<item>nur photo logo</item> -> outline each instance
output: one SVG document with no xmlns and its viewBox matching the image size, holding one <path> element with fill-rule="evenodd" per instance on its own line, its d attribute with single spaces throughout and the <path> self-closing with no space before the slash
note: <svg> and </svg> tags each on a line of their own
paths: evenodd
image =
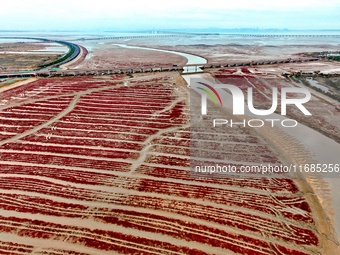
<svg viewBox="0 0 340 255">
<path fill-rule="evenodd" d="M 296 107 L 303 115 L 308 116 L 312 115 L 305 105 L 311 98 L 311 94 L 308 89 L 295 87 L 282 87 L 279 93 L 279 89 L 273 86 L 271 93 L 270 102 L 264 102 L 269 103 L 270 107 L 266 109 L 257 109 L 254 105 L 254 98 L 255 93 L 252 87 L 248 87 L 246 93 L 236 86 L 231 84 L 213 84 L 201 79 L 192 79 L 190 87 L 200 95 L 201 116 L 208 115 L 208 100 L 209 100 L 219 107 L 225 107 L 231 103 L 225 96 L 228 92 L 231 96 L 232 103 L 231 108 L 232 114 L 236 116 L 242 116 L 249 115 L 262 117 L 259 119 L 244 120 L 240 122 L 220 118 L 213 120 L 213 126 L 226 125 L 231 126 L 240 125 L 254 127 L 262 127 L 267 122 L 271 123 L 271 126 L 274 127 L 276 122 L 281 122 L 282 127 L 295 127 L 298 123 L 296 120 L 288 119 L 283 120 L 270 118 L 263 119 L 264 116 L 269 116 L 277 112 L 278 106 L 280 106 L 280 116 L 287 116 L 287 107 Z"/>
<path fill-rule="evenodd" d="M 233 115 L 245 115 L 245 97 L 243 91 L 235 85 L 225 84 L 209 84 L 201 82 L 197 82 L 191 87 L 194 89 L 201 95 L 201 111 L 202 115 L 207 115 L 207 104 L 208 96 L 214 103 L 216 105 L 218 100 L 220 106 L 223 106 L 222 100 L 220 95 L 217 89 L 227 89 L 232 94 L 233 100 Z M 300 88 L 287 87 L 281 89 L 281 115 L 286 115 L 287 109 L 287 105 L 294 105 L 301 110 L 304 115 L 311 115 L 311 113 L 307 110 L 303 104 L 308 102 L 311 98 L 311 94 L 308 89 Z M 266 110 L 262 109 L 255 109 L 253 102 L 253 88 L 248 87 L 247 92 L 247 105 L 250 112 L 256 115 L 265 116 L 274 113 L 277 108 L 278 104 L 278 88 L 272 88 L 272 104 L 271 108 Z M 293 94 L 303 94 L 306 95 L 302 98 L 287 98 L 288 93 Z"/>
</svg>

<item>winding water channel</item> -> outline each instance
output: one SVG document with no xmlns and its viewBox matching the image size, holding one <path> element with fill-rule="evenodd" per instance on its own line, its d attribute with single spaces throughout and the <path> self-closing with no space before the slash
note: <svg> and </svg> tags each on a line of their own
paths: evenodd
<svg viewBox="0 0 340 255">
<path fill-rule="evenodd" d="M 174 54 L 181 56 L 187 59 L 187 61 L 186 65 L 196 65 L 194 66 L 185 66 L 184 69 L 183 74 L 188 73 L 199 73 L 204 71 L 197 66 L 203 65 L 207 63 L 207 60 L 199 56 L 194 55 L 187 53 L 180 52 L 167 50 L 158 49 L 145 47 L 134 46 L 130 46 L 123 44 L 112 44 L 123 48 L 138 49 L 162 52 Z"/>
</svg>

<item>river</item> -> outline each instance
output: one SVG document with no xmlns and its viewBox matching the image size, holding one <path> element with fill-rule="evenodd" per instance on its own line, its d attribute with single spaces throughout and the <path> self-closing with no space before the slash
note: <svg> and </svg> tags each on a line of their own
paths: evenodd
<svg viewBox="0 0 340 255">
<path fill-rule="evenodd" d="M 174 54 L 181 56 L 187 59 L 187 61 L 186 65 L 196 65 L 194 66 L 185 66 L 184 69 L 183 74 L 188 73 L 199 73 L 204 71 L 198 67 L 207 63 L 207 60 L 199 56 L 194 55 L 187 53 L 159 49 L 153 48 L 134 46 L 130 46 L 123 44 L 112 44 L 123 48 L 138 49 L 145 50 L 162 52 Z"/>
</svg>

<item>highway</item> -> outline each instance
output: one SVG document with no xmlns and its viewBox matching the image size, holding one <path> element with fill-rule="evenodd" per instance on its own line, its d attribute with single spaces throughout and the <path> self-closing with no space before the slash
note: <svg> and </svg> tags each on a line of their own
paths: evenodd
<svg viewBox="0 0 340 255">
<path fill-rule="evenodd" d="M 60 59 L 56 61 L 58 63 L 50 64 L 44 67 L 45 69 L 48 68 L 58 67 L 71 61 L 78 57 L 78 56 L 81 52 L 79 45 L 73 43 L 62 41 L 53 41 L 53 42 L 65 45 L 70 49 L 68 53 Z M 64 58 L 63 60 L 61 59 Z"/>
<path fill-rule="evenodd" d="M 56 43 L 69 47 L 69 50 L 65 55 L 49 64 L 48 65 L 42 66 L 40 70 L 45 71 L 43 70 L 48 70 L 49 68 L 58 67 L 63 64 L 67 63 L 73 60 L 80 54 L 81 50 L 79 46 L 79 45 L 69 42 L 57 40 L 52 40 L 44 38 L 26 37 L 0 37 L 0 39 L 12 39 L 33 40 L 47 42 Z M 32 72 L 36 72 L 38 71 L 34 71 Z"/>
</svg>

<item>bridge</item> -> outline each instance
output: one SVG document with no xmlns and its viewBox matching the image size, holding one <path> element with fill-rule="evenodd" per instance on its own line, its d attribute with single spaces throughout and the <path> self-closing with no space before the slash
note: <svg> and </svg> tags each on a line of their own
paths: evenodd
<svg viewBox="0 0 340 255">
<path fill-rule="evenodd" d="M 161 72 L 181 72 L 184 74 L 203 72 L 204 69 L 213 68 L 237 67 L 242 66 L 275 65 L 273 64 L 292 63 L 299 63 L 313 61 L 318 61 L 318 58 L 310 58 L 308 59 L 292 59 L 265 61 L 257 61 L 238 63 L 227 63 L 223 64 L 215 63 L 217 64 L 212 63 L 203 65 L 192 65 L 178 66 L 156 67 L 146 67 L 138 68 L 134 67 L 128 68 L 121 68 L 90 70 L 71 69 L 67 70 L 43 70 L 24 72 L 0 73 L 0 78 L 14 78 L 37 77 L 54 77 L 77 76 L 96 76 L 103 75 L 126 74 L 140 73 Z"/>
<path fill-rule="evenodd" d="M 131 39 L 135 39 L 154 38 L 160 38 L 183 37 L 192 37 L 197 35 L 195 34 L 157 34 L 153 35 L 143 35 L 125 36 L 115 36 L 105 37 L 87 38 L 82 38 L 71 40 L 69 41 L 79 41 L 100 40 L 112 40 Z"/>
<path fill-rule="evenodd" d="M 299 37 L 297 38 L 304 37 L 332 37 L 339 38 L 340 34 L 338 35 L 324 34 L 326 35 L 318 34 L 247 34 L 242 34 L 234 33 L 230 34 L 208 33 L 174 33 L 170 34 L 164 34 L 144 35 L 122 36 L 99 37 L 93 38 L 82 38 L 71 40 L 69 41 L 73 41 L 104 40 L 115 40 L 134 39 L 157 38 L 185 37 L 206 36 L 219 36 L 240 37 L 294 37 Z"/>
<path fill-rule="evenodd" d="M 317 61 L 320 59 L 318 58 L 307 58 L 305 59 L 293 59 L 277 60 L 257 61 L 245 62 L 241 63 L 237 63 L 217 64 L 208 64 L 201 66 L 202 69 L 211 68 L 233 67 L 246 66 L 251 66 L 266 65 L 270 65 L 288 63 L 301 63 L 306 62 Z"/>
<path fill-rule="evenodd" d="M 224 34 L 222 35 L 233 37 L 332 37 L 339 38 L 340 36 L 340 34 L 336 35 L 326 34 L 325 35 L 319 34 L 240 34 L 234 33 L 236 34 Z"/>
</svg>

